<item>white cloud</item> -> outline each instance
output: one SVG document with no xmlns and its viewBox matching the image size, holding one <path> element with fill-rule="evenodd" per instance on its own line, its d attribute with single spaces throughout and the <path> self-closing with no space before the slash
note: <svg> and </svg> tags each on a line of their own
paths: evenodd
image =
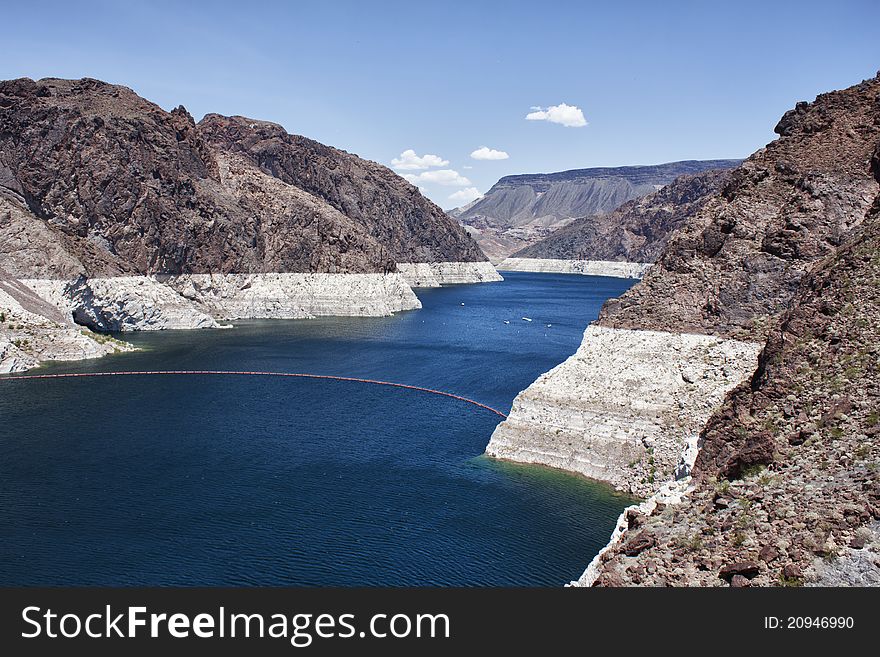
<svg viewBox="0 0 880 657">
<path fill-rule="evenodd" d="M 473 151 L 470 155 L 470 157 L 476 160 L 505 160 L 509 158 L 509 154 L 507 152 L 490 148 L 482 145 L 481 147 Z"/>
<path fill-rule="evenodd" d="M 422 170 L 434 167 L 448 166 L 449 162 L 434 154 L 426 154 L 422 156 L 417 155 L 413 149 L 407 149 L 400 154 L 400 156 L 391 160 L 392 167 L 399 170 Z"/>
<path fill-rule="evenodd" d="M 419 185 L 426 183 L 432 183 L 445 186 L 455 186 L 464 187 L 472 184 L 470 180 L 454 170 L 450 169 L 439 169 L 437 170 L 425 171 L 419 174 L 404 174 L 403 177 L 412 184 Z"/>
<path fill-rule="evenodd" d="M 582 127 L 588 125 L 582 110 L 576 106 L 561 103 L 558 105 L 545 108 L 537 107 L 531 107 L 533 111 L 526 115 L 526 120 L 539 121 L 545 121 L 562 125 L 566 127 Z"/>
<path fill-rule="evenodd" d="M 455 192 L 448 197 L 450 200 L 463 205 L 471 202 L 481 197 L 483 195 L 474 187 L 469 187 Z"/>
</svg>

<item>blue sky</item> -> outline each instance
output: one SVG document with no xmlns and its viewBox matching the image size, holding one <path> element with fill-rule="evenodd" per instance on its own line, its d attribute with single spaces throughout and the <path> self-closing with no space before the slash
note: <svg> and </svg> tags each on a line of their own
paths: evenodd
<svg viewBox="0 0 880 657">
<path fill-rule="evenodd" d="M 4 2 L 4 37 L 0 45 L 0 77 L 93 77 L 128 86 L 167 109 L 183 103 L 197 119 L 209 111 L 273 120 L 286 128 L 390 166 L 395 158 L 410 169 L 401 169 L 443 208 L 453 207 L 508 174 L 748 155 L 774 138 L 772 129 L 781 114 L 799 100 L 873 76 L 880 67 L 880 4 L 877 0 L 692 2 L 453 2 L 267 2 L 252 0 L 235 2 Z M 493 159 L 474 159 L 470 154 L 484 146 L 496 152 Z M 409 149 L 416 157 L 399 157 Z"/>
</svg>

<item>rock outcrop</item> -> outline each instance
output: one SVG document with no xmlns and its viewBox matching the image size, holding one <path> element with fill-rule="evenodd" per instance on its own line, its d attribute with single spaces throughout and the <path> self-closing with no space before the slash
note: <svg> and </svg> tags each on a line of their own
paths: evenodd
<svg viewBox="0 0 880 657">
<path fill-rule="evenodd" d="M 740 160 L 713 160 L 709 161 L 687 161 L 648 166 L 581 169 L 548 174 L 531 174 L 508 176 L 501 179 L 479 200 L 464 207 L 450 211 L 476 238 L 480 245 L 493 261 L 498 262 L 527 246 L 542 239 L 576 218 L 600 215 L 611 211 L 628 201 L 654 192 L 683 174 L 695 174 L 714 169 L 728 169 L 739 164 Z M 615 260 L 615 257 L 596 257 L 595 260 Z M 543 257 L 523 253 L 521 257 Z"/>
<path fill-rule="evenodd" d="M 457 284 L 500 281 L 501 277 L 495 267 L 488 261 L 476 262 L 457 262 L 440 261 L 436 262 L 420 262 L 398 263 L 397 268 L 409 285 L 415 288 L 424 287 L 436 287 L 446 284 Z"/>
<path fill-rule="evenodd" d="M 7 277 L 0 271 L 0 373 L 20 372 L 31 368 L 43 361 L 62 360 L 75 360 L 98 357 L 111 353 L 128 350 L 128 345 L 108 337 L 95 334 L 87 330 L 75 328 L 57 317 L 58 310 L 53 306 L 46 308 L 46 302 L 16 280 Z"/>
<path fill-rule="evenodd" d="M 760 356 L 758 369 L 748 381 L 734 390 L 704 428 L 691 482 L 680 505 L 631 511 L 623 524 L 624 530 L 581 580 L 583 584 L 702 585 L 719 586 L 733 583 L 726 575 L 732 564 L 750 562 L 756 566 L 747 576 L 749 585 L 880 585 L 880 540 L 877 529 L 880 518 L 880 347 L 880 195 L 871 217 L 859 230 L 860 234 L 806 277 L 792 305 L 773 330 Z M 627 556 L 623 547 L 636 533 L 653 536 L 654 546 L 636 555 Z"/>
<path fill-rule="evenodd" d="M 822 258 L 833 254 L 865 217 L 877 193 L 877 183 L 869 165 L 880 134 L 880 105 L 875 101 L 880 83 L 875 79 L 845 90 L 820 95 L 814 103 L 801 103 L 782 118 L 775 130 L 782 136 L 753 155 L 734 171 L 723 188 L 673 234 L 664 252 L 640 284 L 604 307 L 601 318 L 605 326 L 686 331 L 752 339 L 765 337 L 769 319 L 780 315 L 794 296 L 805 273 Z"/>
<path fill-rule="evenodd" d="M 0 373 L 25 371 L 43 361 L 91 358 L 129 349 L 129 345 L 73 324 L 70 314 L 63 310 L 64 299 L 51 295 L 66 278 L 75 280 L 81 271 L 81 263 L 65 249 L 66 237 L 29 213 L 11 193 L 0 188 L 0 269 Z M 60 278 L 49 282 L 52 290 L 37 290 L 26 277 L 38 269 Z"/>
<path fill-rule="evenodd" d="M 637 343 L 656 332 L 668 334 L 672 343 L 686 335 L 712 336 L 720 346 L 745 345 L 725 388 L 745 377 L 726 394 L 706 397 L 725 370 L 712 365 L 699 376 L 682 372 L 682 381 L 697 383 L 678 403 L 681 414 L 663 416 L 652 449 L 680 450 L 680 463 L 654 480 L 654 495 L 623 514 L 609 546 L 589 565 L 580 585 L 666 584 L 731 586 L 872 581 L 868 562 L 877 567 L 876 520 L 880 515 L 880 482 L 877 471 L 880 394 L 877 349 L 880 272 L 880 76 L 847 89 L 826 94 L 787 113 L 776 128 L 781 137 L 745 161 L 722 188 L 672 234 L 662 255 L 637 286 L 604 306 L 597 326 Z M 540 413 L 528 405 L 556 387 L 556 396 L 568 380 L 600 381 L 608 392 L 631 385 L 645 406 L 687 387 L 650 391 L 651 376 L 631 376 L 645 350 L 622 345 L 614 356 L 627 365 L 609 369 L 602 358 L 579 358 L 552 371 L 519 397 L 507 422 L 518 446 L 563 455 L 620 432 L 624 442 L 634 443 L 628 429 L 640 435 L 638 412 L 599 403 L 600 422 L 580 429 L 553 408 L 557 400 L 540 402 Z M 651 354 L 660 380 L 682 358 L 664 345 Z M 573 444 L 562 446 L 546 437 L 545 411 L 563 424 Z M 702 398 L 707 400 L 704 426 L 689 410 Z M 619 449 L 606 448 L 612 473 L 620 463 Z M 588 329 L 582 351 L 588 354 L 597 329 Z M 708 387 L 699 383 L 710 372 Z M 500 442 L 507 429 L 498 428 Z"/>
<path fill-rule="evenodd" d="M 651 331 L 616 330 L 593 325 L 588 328 L 578 352 L 546 374 L 517 396 L 508 419 L 498 425 L 485 452 L 493 457 L 560 468 L 613 484 L 616 488 L 642 497 L 654 493 L 662 482 L 674 477 L 686 441 L 696 442 L 697 434 L 728 392 L 755 369 L 759 345 L 705 336 Z"/>
<path fill-rule="evenodd" d="M 213 327 L 220 320 L 253 317 L 307 317 L 324 314 L 384 315 L 421 306 L 407 279 L 407 271 L 428 268 L 431 285 L 501 280 L 467 232 L 399 176 L 381 165 L 287 132 L 275 123 L 209 114 L 198 125 L 182 106 L 168 112 L 125 88 L 95 80 L 23 79 L 0 82 L 0 261 L 6 282 L 18 290 L 26 289 L 56 311 L 52 321 L 74 329 L 72 322 L 100 331 Z"/>
</svg>

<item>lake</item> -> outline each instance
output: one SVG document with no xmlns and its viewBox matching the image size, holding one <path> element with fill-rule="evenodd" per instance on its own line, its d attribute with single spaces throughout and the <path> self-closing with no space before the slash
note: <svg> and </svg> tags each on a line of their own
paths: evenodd
<svg viewBox="0 0 880 657">
<path fill-rule="evenodd" d="M 606 486 L 555 470 L 500 462 L 481 456 L 500 416 L 461 401 L 410 390 L 340 381 L 236 376 L 135 376 L 7 382 L 0 383 L 0 585 L 558 586 L 577 578 L 609 537 L 619 512 L 633 500 Z M 332 318 L 236 322 L 233 329 L 125 334 L 141 350 L 97 360 L 51 364 L 31 373 L 137 370 L 270 370 L 380 379 L 452 392 L 507 412 L 516 394 L 577 349 L 583 331 L 606 299 L 623 293 L 634 280 L 569 275 L 506 273 L 504 282 L 417 290 L 424 309 L 384 318 Z"/>
</svg>

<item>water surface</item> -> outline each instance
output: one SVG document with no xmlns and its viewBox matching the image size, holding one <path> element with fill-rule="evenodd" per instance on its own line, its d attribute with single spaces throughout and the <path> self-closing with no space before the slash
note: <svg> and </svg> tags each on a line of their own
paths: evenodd
<svg viewBox="0 0 880 657">
<path fill-rule="evenodd" d="M 0 584 L 211 585 L 559 585 L 577 577 L 607 540 L 618 514 L 630 500 L 607 487 L 550 469 L 497 462 L 481 455 L 500 417 L 462 402 L 413 391 L 343 382 L 249 377 L 112 377 L 6 382 L 0 392 Z M 332 374 L 387 380 L 455 392 L 507 412 L 516 393 L 576 350 L 583 331 L 607 298 L 621 294 L 633 281 L 566 275 L 505 273 L 505 282 L 418 291 L 424 309 L 385 318 L 325 318 L 312 320 L 237 322 L 235 329 L 126 334 L 142 351 L 89 361 L 54 364 L 34 372 L 184 369 L 263 370 Z"/>
</svg>

